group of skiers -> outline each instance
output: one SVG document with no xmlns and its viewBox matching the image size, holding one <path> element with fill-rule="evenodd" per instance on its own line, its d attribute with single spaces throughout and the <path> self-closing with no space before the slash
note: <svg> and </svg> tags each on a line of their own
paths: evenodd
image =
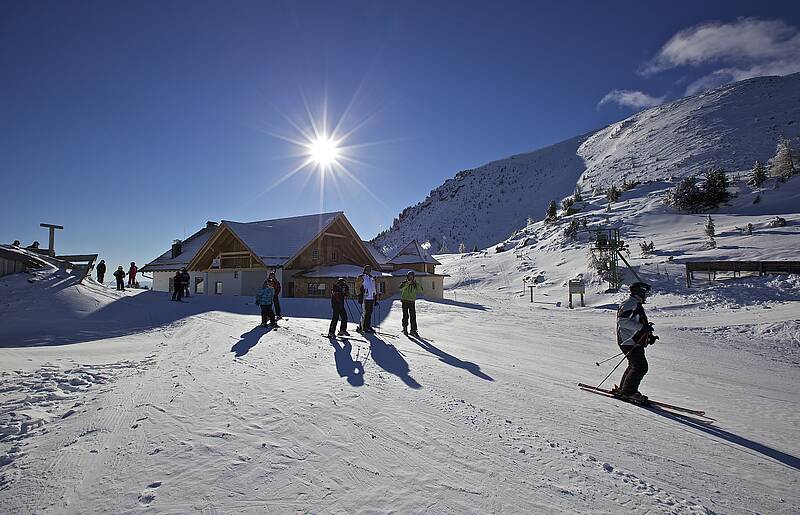
<svg viewBox="0 0 800 515">
<path fill-rule="evenodd" d="M 183 297 L 189 297 L 190 293 L 189 291 L 191 279 L 189 274 L 185 267 L 177 271 L 173 277 L 173 294 L 171 300 L 174 301 L 182 302 Z"/>
<path fill-rule="evenodd" d="M 360 319 L 356 331 L 360 333 L 375 333 L 372 323 L 374 307 L 379 298 L 377 284 L 370 265 L 366 265 L 362 273 L 356 278 L 357 296 L 358 303 L 361 307 Z M 282 319 L 279 297 L 281 286 L 274 273 L 270 273 L 267 279 L 255 295 L 255 303 L 260 307 L 263 327 L 278 327 L 276 320 Z M 327 336 L 334 339 L 337 335 L 335 327 L 339 324 L 338 336 L 350 336 L 347 330 L 348 318 L 346 302 L 350 297 L 350 289 L 344 277 L 339 277 L 331 289 L 330 301 L 331 299 L 332 316 Z M 414 271 L 408 271 L 406 278 L 400 286 L 403 315 L 402 322 L 402 332 L 407 335 L 409 323 L 411 328 L 410 335 L 418 337 L 415 304 L 416 299 L 423 291 L 422 286 L 416 281 Z"/>
<path fill-rule="evenodd" d="M 116 290 L 121 291 L 125 291 L 125 278 L 128 277 L 127 287 L 138 287 L 138 283 L 136 280 L 136 276 L 138 272 L 138 268 L 134 262 L 131 262 L 128 272 L 126 274 L 121 264 L 113 274 L 116 280 Z M 97 276 L 97 281 L 102 284 L 103 284 L 107 268 L 104 260 L 100 260 L 95 269 Z"/>
<path fill-rule="evenodd" d="M 360 333 L 374 333 L 375 331 L 371 324 L 374 307 L 379 298 L 379 294 L 371 266 L 367 264 L 364 268 L 363 273 L 356 278 L 356 285 L 358 292 L 357 300 L 362 309 L 360 319 L 356 331 Z M 411 335 L 418 337 L 415 304 L 417 296 L 422 293 L 423 289 L 416 281 L 414 271 L 408 271 L 405 282 L 400 284 L 402 312 L 402 333 L 408 335 L 409 321 L 411 325 Z M 340 325 L 338 336 L 348 336 L 347 325 L 348 321 L 346 305 L 346 300 L 350 297 L 349 287 L 344 278 L 340 277 L 332 288 L 331 295 L 332 316 L 327 337 L 332 338 L 338 335 L 335 331 L 338 322 Z"/>
</svg>

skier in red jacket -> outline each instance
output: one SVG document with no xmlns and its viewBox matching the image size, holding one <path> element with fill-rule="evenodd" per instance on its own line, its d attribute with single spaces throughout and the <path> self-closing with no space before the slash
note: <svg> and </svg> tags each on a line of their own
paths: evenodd
<svg viewBox="0 0 800 515">
<path fill-rule="evenodd" d="M 128 273 L 128 282 L 127 287 L 135 287 L 136 281 L 136 276 L 138 269 L 134 262 L 130 262 L 130 267 Z"/>
</svg>

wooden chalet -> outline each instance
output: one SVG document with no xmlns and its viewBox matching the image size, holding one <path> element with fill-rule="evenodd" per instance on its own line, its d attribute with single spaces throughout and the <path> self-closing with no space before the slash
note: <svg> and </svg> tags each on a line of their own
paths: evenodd
<svg viewBox="0 0 800 515">
<path fill-rule="evenodd" d="M 442 297 L 443 276 L 435 274 L 436 261 L 423 253 L 417 242 L 412 242 L 414 251 L 404 249 L 390 260 L 369 244 L 363 242 L 342 211 L 252 222 L 221 221 L 209 234 L 195 233 L 193 246 L 185 251 L 179 241 L 179 252 L 167 252 L 143 268 L 145 272 L 150 271 L 154 273 L 153 290 L 168 291 L 172 289 L 171 278 L 177 269 L 186 268 L 192 278 L 191 289 L 194 293 L 214 295 L 254 295 L 270 272 L 274 272 L 282 285 L 281 297 L 309 297 L 328 298 L 332 286 L 339 277 L 344 277 L 354 292 L 356 278 L 367 264 L 372 265 L 380 293 L 393 295 L 406 271 L 412 269 L 433 280 L 429 285 L 423 285 L 426 295 Z"/>
</svg>

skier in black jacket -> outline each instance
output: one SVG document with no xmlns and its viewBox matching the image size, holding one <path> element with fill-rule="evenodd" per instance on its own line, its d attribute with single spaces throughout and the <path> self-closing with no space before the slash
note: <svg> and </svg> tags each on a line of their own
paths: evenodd
<svg viewBox="0 0 800 515">
<path fill-rule="evenodd" d="M 349 295 L 349 288 L 344 278 L 339 278 L 331 290 L 331 302 L 333 314 L 328 333 L 328 337 L 334 337 L 335 328 L 338 321 L 341 320 L 339 335 L 349 335 L 346 329 L 348 320 L 345 305 L 346 300 Z"/>
<path fill-rule="evenodd" d="M 126 275 L 125 271 L 123 270 L 122 266 L 118 266 L 118 268 L 113 274 L 116 279 L 116 289 L 120 291 L 125 291 L 124 279 Z"/>
<path fill-rule="evenodd" d="M 186 269 L 182 267 L 181 272 L 181 282 L 183 289 L 183 296 L 188 297 L 190 296 L 189 290 L 190 288 L 191 279 L 190 275 Z"/>
<path fill-rule="evenodd" d="M 619 387 L 615 387 L 613 391 L 615 395 L 623 399 L 646 404 L 648 399 L 638 391 L 639 386 L 648 369 L 648 365 L 645 355 L 645 346 L 654 343 L 657 337 L 653 335 L 652 325 L 648 320 L 643 307 L 651 287 L 647 283 L 638 282 L 630 285 L 630 297 L 620 305 L 617 314 L 617 342 L 620 349 L 627 356 L 628 366 L 623 374 Z"/>
<path fill-rule="evenodd" d="M 173 294 L 171 300 L 176 301 L 182 301 L 183 294 L 184 290 L 183 275 L 181 271 L 177 271 L 173 279 Z"/>
<path fill-rule="evenodd" d="M 97 265 L 96 269 L 97 277 L 97 281 L 102 284 L 104 282 L 104 278 L 106 271 L 106 265 L 104 260 L 101 260 L 99 264 Z"/>
</svg>

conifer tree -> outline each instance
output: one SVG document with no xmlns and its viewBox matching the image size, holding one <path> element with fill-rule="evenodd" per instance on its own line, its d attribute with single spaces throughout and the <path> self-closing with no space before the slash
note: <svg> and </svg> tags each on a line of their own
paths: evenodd
<svg viewBox="0 0 800 515">
<path fill-rule="evenodd" d="M 716 247 L 715 236 L 715 225 L 713 220 L 710 214 L 707 216 L 707 220 L 705 224 L 704 229 L 706 235 L 709 239 L 709 246 L 713 248 Z"/>
<path fill-rule="evenodd" d="M 748 184 L 755 187 L 760 187 L 764 182 L 767 178 L 767 172 L 765 167 L 760 161 L 756 161 L 752 169 L 750 178 Z"/>
<path fill-rule="evenodd" d="M 551 222 L 557 220 L 557 206 L 555 201 L 551 200 L 548 205 L 546 212 L 545 220 Z"/>
<path fill-rule="evenodd" d="M 794 174 L 794 165 L 792 156 L 790 143 L 788 139 L 783 139 L 777 146 L 776 154 L 772 159 L 770 169 L 772 175 L 784 181 Z"/>
<path fill-rule="evenodd" d="M 727 190 L 728 182 L 726 173 L 723 170 L 717 169 L 708 172 L 703 187 L 703 203 L 709 207 L 715 207 L 728 200 L 730 195 Z"/>
</svg>

